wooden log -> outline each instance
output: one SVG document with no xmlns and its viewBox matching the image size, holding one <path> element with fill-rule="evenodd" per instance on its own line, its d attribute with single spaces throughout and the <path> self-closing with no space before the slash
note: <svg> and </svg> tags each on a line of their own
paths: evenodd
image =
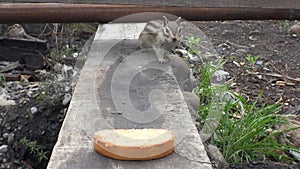
<svg viewBox="0 0 300 169">
<path fill-rule="evenodd" d="M 6 82 L 7 81 L 20 81 L 20 76 L 21 78 L 20 74 L 14 74 L 4 73 L 2 74 Z"/>
<path fill-rule="evenodd" d="M 162 0 L 150 0 L 152 1 L 146 0 L 100 0 L 102 1 L 96 0 L 1 0 L 1 2 L 11 3 L 12 2 L 16 2 L 21 3 L 19 2 L 27 3 L 25 2 L 44 3 L 56 3 L 79 4 L 96 4 L 119 5 L 138 5 L 159 6 L 163 6 L 192 7 L 196 7 L 219 8 L 262 8 L 285 9 L 300 9 L 300 0 Z"/>
<path fill-rule="evenodd" d="M 268 19 L 300 19 L 300 6 L 284 5 L 285 8 L 273 6 L 267 6 L 259 7 L 256 5 L 241 5 L 237 7 L 231 7 L 234 5 L 228 5 L 229 7 L 224 6 L 206 7 L 197 6 L 193 7 L 172 6 L 148 5 L 132 5 L 100 4 L 76 4 L 54 3 L 0 3 L 0 23 L 24 22 L 35 23 L 58 22 L 102 22 L 104 23 L 112 21 L 120 17 L 131 14 L 143 12 L 161 12 L 181 16 L 188 20 L 225 20 L 248 19 L 257 19 L 261 20 Z M 142 17 L 139 21 L 145 21 Z"/>
</svg>

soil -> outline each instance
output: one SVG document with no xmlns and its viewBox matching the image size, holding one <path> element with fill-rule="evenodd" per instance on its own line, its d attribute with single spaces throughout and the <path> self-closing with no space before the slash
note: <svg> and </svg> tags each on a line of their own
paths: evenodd
<svg viewBox="0 0 300 169">
<path fill-rule="evenodd" d="M 229 72 L 232 81 L 237 84 L 231 86 L 235 92 L 240 93 L 247 98 L 251 98 L 253 100 L 258 98 L 260 103 L 272 104 L 277 102 L 283 105 L 282 113 L 283 113 L 292 107 L 300 105 L 300 78 L 299 74 L 300 68 L 300 39 L 292 36 L 288 34 L 289 27 L 295 23 L 291 21 L 217 21 L 215 22 L 197 22 L 196 24 L 210 39 L 218 52 L 226 61 L 224 68 L 225 71 Z M 259 55 L 258 61 L 262 63 L 256 63 L 252 67 L 246 58 L 247 53 L 254 57 Z M 262 97 L 258 97 L 261 91 L 262 93 Z"/>
<path fill-rule="evenodd" d="M 77 52 L 82 52 L 83 46 L 95 32 L 85 29 L 84 24 L 59 24 L 57 30 L 54 29 L 54 24 L 29 24 L 22 25 L 28 34 L 48 41 L 49 50 L 45 57 L 45 65 L 35 70 L 26 70 L 27 65 L 22 65 L 14 70 L 14 72 L 30 72 L 31 80 L 22 79 L 19 81 L 4 81 L 0 78 L 0 96 L 4 95 L 7 99 L 16 101 L 16 105 L 4 106 L 0 106 L 0 169 L 41 169 L 46 168 L 53 148 L 55 144 L 69 104 L 66 100 L 66 96 L 71 96 L 74 88 L 74 80 L 62 74 L 64 64 L 72 67 L 71 72 L 74 73 L 74 58 L 64 58 L 63 55 L 68 55 Z M 2 36 L 9 25 L 0 25 L 3 29 Z M 87 26 L 96 29 L 96 24 L 90 24 Z M 12 49 L 20 51 L 18 47 L 12 45 Z M 55 52 L 58 47 L 61 52 L 59 53 Z M 56 35 L 54 30 L 58 32 Z M 5 92 L 1 91 L 3 88 Z"/>
<path fill-rule="evenodd" d="M 245 164 L 231 165 L 227 168 L 229 169 L 298 169 L 300 168 L 300 164 L 286 164 L 271 162 L 253 162 Z"/>
<path fill-rule="evenodd" d="M 224 66 L 224 70 L 230 73 L 230 80 L 233 84 L 231 90 L 247 98 L 249 102 L 252 102 L 258 98 L 258 105 L 280 103 L 282 107 L 279 113 L 296 115 L 296 119 L 299 123 L 300 111 L 300 77 L 299 73 L 300 69 L 300 37 L 291 36 L 288 32 L 289 28 L 297 22 L 292 21 L 225 21 L 197 22 L 195 23 L 206 35 L 214 45 L 219 55 L 227 61 Z M 254 162 L 252 163 L 235 165 L 231 165 L 227 168 L 247 169 L 262 168 L 270 169 L 283 168 L 300 168 L 300 164 L 288 164 L 269 162 L 262 163 Z M 289 141 L 299 148 L 299 140 L 300 132 L 298 129 L 295 133 L 291 134 Z M 245 57 L 250 54 L 253 58 L 259 55 L 259 58 L 252 65 Z"/>
<path fill-rule="evenodd" d="M 57 139 L 58 133 L 63 121 L 65 114 L 68 105 L 63 105 L 62 102 L 65 94 L 64 90 L 58 89 L 58 87 L 64 87 L 57 84 L 51 84 L 53 85 L 41 86 L 38 92 L 39 93 L 38 97 L 27 99 L 23 103 L 19 103 L 15 106 L 6 106 L 0 107 L 1 114 L 0 115 L 0 119 L 2 119 L 2 124 L 0 132 L 1 136 L 2 136 L 1 145 L 9 145 L 6 154 L 2 154 L 1 168 L 46 168 L 47 160 L 50 156 Z M 31 153 L 30 147 L 20 142 L 20 140 L 26 138 L 30 142 L 36 141 L 36 145 L 45 153 L 46 158 L 41 160 L 37 159 L 40 157 L 37 153 Z M 35 107 L 39 110 L 35 113 L 32 113 L 31 108 Z M 42 95 L 43 90 L 50 90 L 49 94 Z M 12 135 L 11 139 L 4 137 L 5 134 Z"/>
<path fill-rule="evenodd" d="M 194 23 L 209 37 L 221 56 L 227 61 L 224 66 L 224 70 L 230 73 L 230 78 L 235 84 L 231 86 L 232 90 L 245 96 L 251 100 L 258 98 L 260 104 L 269 104 L 278 102 L 283 105 L 280 113 L 288 113 L 300 114 L 298 109 L 290 109 L 300 105 L 300 84 L 299 80 L 300 52 L 300 38 L 295 38 L 288 34 L 288 28 L 296 22 L 289 21 L 213 21 L 211 22 L 198 22 Z M 48 160 L 54 146 L 68 106 L 61 104 L 66 92 L 61 89 L 64 85 L 57 82 L 55 72 L 53 76 L 46 81 L 41 81 L 39 91 L 44 97 L 38 97 L 29 99 L 25 102 L 20 103 L 14 106 L 10 106 L 0 107 L 0 145 L 8 145 L 7 152 L 0 152 L 0 168 L 35 168 L 39 169 L 46 168 L 48 162 L 46 159 L 38 160 L 38 155 L 30 152 L 30 147 L 20 144 L 20 140 L 25 138 L 31 141 L 35 141 L 46 154 Z M 272 163 L 251 163 L 249 164 L 233 165 L 229 168 L 300 168 L 299 165 Z M 252 65 L 246 59 L 247 54 L 254 56 L 259 55 L 258 62 Z M 38 113 L 32 113 L 31 107 L 38 107 Z M 258 96 L 262 90 L 263 92 L 261 97 Z M 43 93 L 46 89 L 51 92 Z M 43 84 L 51 84 L 43 87 Z"/>
</svg>

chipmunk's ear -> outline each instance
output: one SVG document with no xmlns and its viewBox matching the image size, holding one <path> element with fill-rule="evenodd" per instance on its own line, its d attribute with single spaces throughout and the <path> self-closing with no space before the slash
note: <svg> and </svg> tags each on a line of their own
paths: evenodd
<svg viewBox="0 0 300 169">
<path fill-rule="evenodd" d="M 174 21 L 177 23 L 179 23 L 181 19 L 181 17 L 179 17 Z"/>
<path fill-rule="evenodd" d="M 167 26 L 169 21 L 166 16 L 163 16 L 163 25 L 164 27 Z"/>
</svg>

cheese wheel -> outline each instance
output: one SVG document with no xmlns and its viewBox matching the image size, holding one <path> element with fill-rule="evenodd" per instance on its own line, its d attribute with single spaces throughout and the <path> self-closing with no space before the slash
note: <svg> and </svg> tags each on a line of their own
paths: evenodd
<svg viewBox="0 0 300 169">
<path fill-rule="evenodd" d="M 96 152 L 103 155 L 114 159 L 123 160 L 148 160 L 160 158 L 166 156 L 174 151 L 174 136 L 173 132 L 163 129 L 108 129 L 106 130 L 100 130 L 94 134 L 94 148 Z"/>
</svg>

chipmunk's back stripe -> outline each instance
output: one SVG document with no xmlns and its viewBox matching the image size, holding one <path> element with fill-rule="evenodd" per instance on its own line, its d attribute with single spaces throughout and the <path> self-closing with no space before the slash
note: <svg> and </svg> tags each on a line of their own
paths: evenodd
<svg viewBox="0 0 300 169">
<path fill-rule="evenodd" d="M 158 20 L 154 20 L 156 21 L 150 21 L 145 27 L 144 31 L 150 33 L 157 33 L 160 29 L 162 26 L 162 21 Z"/>
</svg>

